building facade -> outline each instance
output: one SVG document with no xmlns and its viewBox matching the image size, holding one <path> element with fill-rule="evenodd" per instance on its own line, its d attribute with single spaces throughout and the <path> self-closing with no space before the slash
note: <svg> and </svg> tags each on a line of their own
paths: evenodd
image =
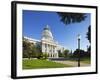
<svg viewBox="0 0 100 80">
<path fill-rule="evenodd" d="M 26 39 L 30 42 L 36 45 L 40 45 L 42 52 L 43 53 L 47 54 L 48 56 L 54 58 L 58 58 L 58 51 L 59 49 L 62 53 L 64 51 L 64 47 L 62 47 L 62 46 L 58 44 L 58 42 L 54 40 L 52 33 L 48 25 L 43 29 L 42 36 L 41 40 L 38 40 L 27 37 L 24 37 L 24 39 Z"/>
</svg>

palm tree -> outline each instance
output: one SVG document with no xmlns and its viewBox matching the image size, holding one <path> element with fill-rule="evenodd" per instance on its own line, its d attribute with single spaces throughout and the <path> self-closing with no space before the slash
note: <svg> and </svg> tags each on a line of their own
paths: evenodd
<svg viewBox="0 0 100 80">
<path fill-rule="evenodd" d="M 84 20 L 85 20 L 86 16 L 87 17 L 85 13 L 72 13 L 66 12 L 68 13 L 62 12 L 57 12 L 58 16 L 59 14 L 60 19 L 63 23 L 67 25 L 67 24 L 74 23 L 78 23 Z"/>
</svg>

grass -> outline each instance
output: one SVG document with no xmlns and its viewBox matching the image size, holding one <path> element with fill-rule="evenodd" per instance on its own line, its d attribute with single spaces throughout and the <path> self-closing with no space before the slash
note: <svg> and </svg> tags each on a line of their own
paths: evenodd
<svg viewBox="0 0 100 80">
<path fill-rule="evenodd" d="M 91 58 L 84 58 L 80 61 L 83 63 L 85 63 L 90 64 L 91 62 Z"/>
<path fill-rule="evenodd" d="M 34 59 L 36 60 L 31 59 L 33 60 L 25 59 L 27 60 L 23 60 L 23 64 L 21 65 L 23 65 L 23 69 L 35 69 L 48 68 L 59 68 L 70 67 L 72 66 L 63 64 L 50 61 L 46 60 Z"/>
<path fill-rule="evenodd" d="M 91 58 L 88 57 L 82 58 L 80 60 L 81 63 L 91 64 Z M 69 61 L 72 61 L 72 62 L 77 62 L 77 60 L 69 60 Z M 68 61 L 68 60 L 67 60 Z"/>
</svg>

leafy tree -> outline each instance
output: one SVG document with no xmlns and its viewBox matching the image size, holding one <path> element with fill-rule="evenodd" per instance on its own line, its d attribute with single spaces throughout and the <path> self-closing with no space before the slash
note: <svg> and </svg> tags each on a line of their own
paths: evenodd
<svg viewBox="0 0 100 80">
<path fill-rule="evenodd" d="M 33 47 L 34 45 L 26 40 L 23 40 L 23 57 L 26 57 L 30 59 L 33 55 Z"/>
<path fill-rule="evenodd" d="M 88 37 L 86 37 L 89 41 L 91 43 L 91 25 L 89 25 L 87 34 L 85 35 Z M 91 44 L 90 45 L 88 48 L 87 53 L 89 57 L 91 54 Z"/>
<path fill-rule="evenodd" d="M 73 53 L 73 58 L 78 58 L 79 49 L 76 49 Z"/>
<path fill-rule="evenodd" d="M 28 46 L 27 41 L 24 40 L 23 43 L 23 58 L 27 58 L 28 57 L 28 53 L 27 55 L 28 51 Z"/>
<path fill-rule="evenodd" d="M 73 56 L 72 50 L 71 50 L 68 55 L 69 58 L 72 58 Z"/>
<path fill-rule="evenodd" d="M 87 38 L 91 44 L 91 25 L 89 25 L 87 35 L 86 33 L 87 37 Z"/>
<path fill-rule="evenodd" d="M 32 47 L 32 53 L 33 53 L 32 57 L 36 58 L 37 56 L 37 49 L 35 45 Z"/>
<path fill-rule="evenodd" d="M 87 53 L 87 52 L 81 49 L 81 50 L 77 49 L 74 52 L 73 55 L 74 58 L 78 58 L 79 56 L 80 55 L 80 57 L 82 59 L 82 58 L 89 57 L 90 54 Z M 80 54 L 79 54 L 80 53 Z"/>
<path fill-rule="evenodd" d="M 62 12 L 57 12 L 58 16 L 59 14 L 60 19 L 63 23 L 67 25 L 67 24 L 74 23 L 78 23 L 84 20 L 85 20 L 86 16 L 86 14 L 84 13 L 73 13 L 69 12 L 71 13 L 67 12 L 68 13 Z"/>
<path fill-rule="evenodd" d="M 61 53 L 61 50 L 58 50 L 58 56 L 60 57 L 64 57 L 63 53 Z"/>
<path fill-rule="evenodd" d="M 28 59 L 33 58 L 38 58 L 38 59 L 42 57 L 42 53 L 40 45 L 36 45 L 32 43 L 31 43 L 27 40 L 23 38 L 23 58 L 30 58 Z"/>
<path fill-rule="evenodd" d="M 64 50 L 63 55 L 64 53 L 64 57 L 68 57 L 69 51 L 70 50 L 65 49 L 67 50 Z"/>
<path fill-rule="evenodd" d="M 48 54 L 47 53 L 43 53 L 43 59 L 47 59 L 48 58 Z"/>
<path fill-rule="evenodd" d="M 36 48 L 37 57 L 42 57 L 43 53 L 42 54 L 41 46 L 39 45 L 37 45 Z"/>
</svg>

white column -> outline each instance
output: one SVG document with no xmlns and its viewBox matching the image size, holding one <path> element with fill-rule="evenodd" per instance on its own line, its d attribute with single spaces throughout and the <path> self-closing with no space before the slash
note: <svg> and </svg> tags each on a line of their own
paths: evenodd
<svg viewBox="0 0 100 80">
<path fill-rule="evenodd" d="M 46 45 L 46 54 L 47 52 L 47 43 Z"/>
<path fill-rule="evenodd" d="M 48 45 L 48 51 L 47 49 L 48 54 L 50 54 L 49 49 L 50 51 L 49 43 Z"/>
<path fill-rule="evenodd" d="M 52 44 L 51 46 L 51 58 L 52 56 Z"/>
<path fill-rule="evenodd" d="M 48 54 L 50 58 L 50 45 L 48 43 Z"/>
<path fill-rule="evenodd" d="M 49 45 L 49 47 L 50 53 L 49 54 L 51 58 L 51 45 Z"/>
<path fill-rule="evenodd" d="M 53 48 L 53 53 L 55 58 L 55 45 Z"/>
<path fill-rule="evenodd" d="M 49 45 L 47 43 L 47 54 L 49 54 Z"/>
<path fill-rule="evenodd" d="M 45 50 L 45 45 L 46 44 L 42 43 L 42 51 L 44 54 Z"/>
<path fill-rule="evenodd" d="M 47 51 L 47 44 L 45 42 L 45 54 Z"/>
<path fill-rule="evenodd" d="M 57 47 L 55 48 L 56 50 L 56 56 L 58 59 L 58 54 Z"/>
<path fill-rule="evenodd" d="M 46 44 L 46 50 L 45 54 L 47 54 L 47 50 L 48 46 L 47 48 L 47 42 Z"/>
<path fill-rule="evenodd" d="M 54 46 L 52 46 L 52 58 L 54 54 Z"/>
<path fill-rule="evenodd" d="M 52 46 L 52 58 L 53 56 L 53 44 Z"/>
<path fill-rule="evenodd" d="M 55 57 L 58 58 L 58 53 L 56 45 L 55 48 L 55 55 L 56 53 Z"/>
</svg>

